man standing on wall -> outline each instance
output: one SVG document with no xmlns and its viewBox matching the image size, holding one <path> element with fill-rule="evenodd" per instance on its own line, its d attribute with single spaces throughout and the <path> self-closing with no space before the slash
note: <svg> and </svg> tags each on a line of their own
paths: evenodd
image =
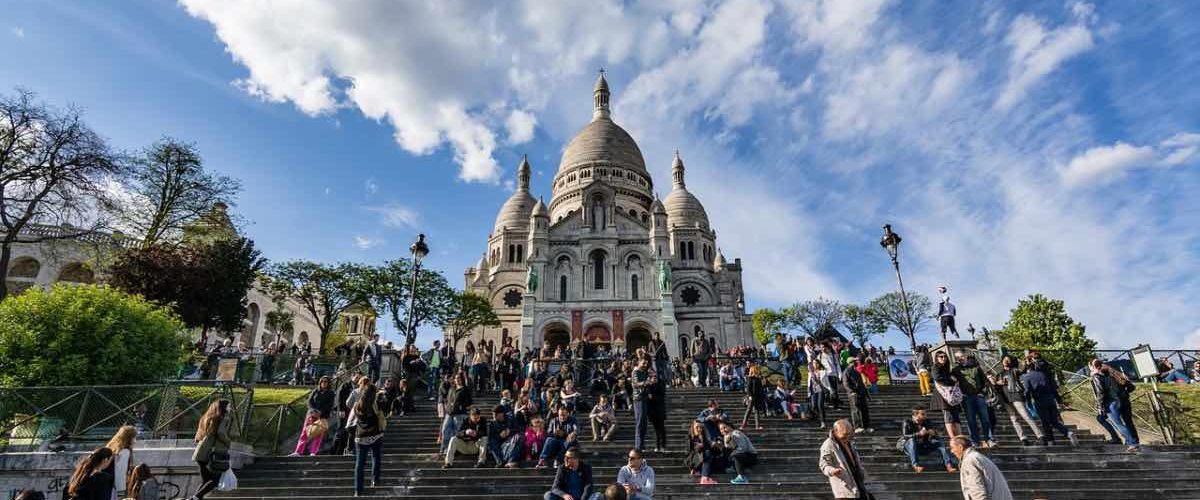
<svg viewBox="0 0 1200 500">
<path fill-rule="evenodd" d="M 941 334 L 944 338 L 948 329 L 956 339 L 960 337 L 956 329 L 955 322 L 956 310 L 955 306 L 951 303 L 946 286 L 939 286 L 937 290 L 941 296 L 941 300 L 938 306 L 938 315 L 940 323 Z"/>
</svg>

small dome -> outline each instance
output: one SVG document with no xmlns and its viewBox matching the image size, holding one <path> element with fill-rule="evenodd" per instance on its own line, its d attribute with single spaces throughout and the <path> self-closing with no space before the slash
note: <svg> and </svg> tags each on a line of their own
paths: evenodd
<svg viewBox="0 0 1200 500">
<path fill-rule="evenodd" d="M 683 227 L 694 227 L 699 226 L 705 229 L 709 228 L 709 223 L 706 211 L 698 199 L 686 189 L 685 178 L 685 168 L 679 152 L 676 151 L 672 166 L 673 182 L 673 188 L 664 201 L 664 205 L 667 212 L 669 225 Z"/>
<path fill-rule="evenodd" d="M 511 230 L 527 230 L 534 206 L 536 202 L 527 190 L 518 190 L 502 205 L 495 222 L 495 234 L 500 234 L 504 228 Z"/>
<path fill-rule="evenodd" d="M 608 118 L 597 118 L 584 127 L 568 144 L 565 148 L 559 168 L 560 172 L 578 164 L 601 161 L 607 162 L 644 173 L 646 169 L 644 158 L 640 149 L 628 132 Z"/>
<path fill-rule="evenodd" d="M 542 199 L 539 199 L 533 209 L 532 214 L 533 217 L 548 217 L 548 210 Z"/>
<path fill-rule="evenodd" d="M 475 266 L 476 270 L 481 271 L 487 271 L 488 267 L 486 256 L 485 253 L 479 260 Z"/>
<path fill-rule="evenodd" d="M 714 269 L 720 270 L 724 268 L 727 263 L 726 259 L 720 249 L 718 249 L 717 255 L 714 261 L 713 265 Z"/>
<path fill-rule="evenodd" d="M 529 225 L 535 201 L 529 192 L 530 168 L 527 158 L 523 157 L 518 169 L 518 185 L 517 189 L 501 208 L 496 219 L 494 230 L 494 234 L 500 234 L 505 227 L 511 230 L 527 230 Z"/>
<path fill-rule="evenodd" d="M 651 208 L 651 212 L 655 214 L 667 214 L 666 210 L 661 200 L 656 197 L 655 198 L 652 203 Z"/>
<path fill-rule="evenodd" d="M 669 226 L 688 227 L 694 227 L 698 224 L 705 229 L 709 228 L 709 223 L 706 211 L 698 199 L 685 188 L 677 187 L 666 198 L 664 204 L 668 217 Z"/>
</svg>

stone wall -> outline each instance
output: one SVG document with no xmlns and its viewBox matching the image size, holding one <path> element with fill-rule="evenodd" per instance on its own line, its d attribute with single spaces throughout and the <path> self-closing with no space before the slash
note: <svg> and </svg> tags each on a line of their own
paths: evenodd
<svg viewBox="0 0 1200 500">
<path fill-rule="evenodd" d="M 55 499 L 60 498 L 76 463 L 89 452 L 81 451 L 5 453 L 0 454 L 0 499 L 10 499 L 23 489 L 31 488 L 47 494 L 47 498 Z M 186 447 L 191 442 L 186 440 L 178 441 L 165 440 L 140 446 L 135 444 L 131 467 L 144 462 L 150 466 L 160 484 L 160 498 L 166 500 L 189 497 L 198 487 L 200 478 L 197 466 L 191 459 L 194 448 Z M 251 462 L 254 457 L 241 446 L 236 444 L 230 458 L 232 466 L 238 469 Z"/>
</svg>

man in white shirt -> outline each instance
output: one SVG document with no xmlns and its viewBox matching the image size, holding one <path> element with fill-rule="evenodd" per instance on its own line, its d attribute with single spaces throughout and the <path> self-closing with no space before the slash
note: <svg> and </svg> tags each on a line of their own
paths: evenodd
<svg viewBox="0 0 1200 500">
<path fill-rule="evenodd" d="M 652 467 L 645 462 L 641 452 L 636 449 L 630 449 L 628 456 L 628 463 L 619 470 L 617 478 L 617 483 L 625 488 L 627 497 L 632 500 L 651 500 L 655 486 L 655 473 Z"/>
<path fill-rule="evenodd" d="M 947 329 L 953 334 L 955 338 L 959 338 L 959 334 L 956 329 L 955 323 L 956 307 L 951 303 L 946 286 L 939 286 L 938 291 L 941 296 L 941 300 L 938 306 L 938 315 L 940 324 L 941 333 L 944 337 Z"/>
</svg>

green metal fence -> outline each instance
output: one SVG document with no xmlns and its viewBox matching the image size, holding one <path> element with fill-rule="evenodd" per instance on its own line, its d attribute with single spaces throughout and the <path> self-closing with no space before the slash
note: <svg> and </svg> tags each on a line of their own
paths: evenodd
<svg viewBox="0 0 1200 500">
<path fill-rule="evenodd" d="M 4 388 L 0 388 L 0 434 L 8 449 L 35 448 L 51 440 L 106 441 L 121 425 L 133 425 L 139 429 L 140 435 L 150 438 L 192 438 L 201 416 L 213 400 L 226 399 L 231 402 L 233 431 L 241 435 L 246 429 L 246 419 L 253 404 L 253 387 L 236 384 L 222 384 L 187 382 L 169 382 L 151 385 Z"/>
</svg>

